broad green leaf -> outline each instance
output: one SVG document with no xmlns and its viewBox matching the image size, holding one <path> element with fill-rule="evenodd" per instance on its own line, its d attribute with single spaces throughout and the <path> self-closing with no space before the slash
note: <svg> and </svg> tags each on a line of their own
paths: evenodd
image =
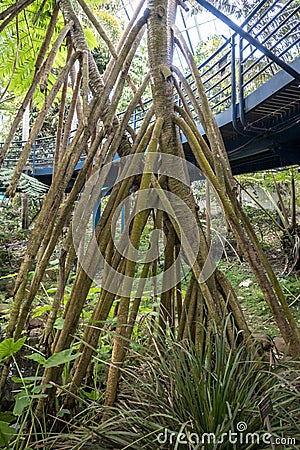
<svg viewBox="0 0 300 450">
<path fill-rule="evenodd" d="M 12 381 L 15 383 L 32 383 L 34 382 L 43 380 L 43 377 L 41 376 L 30 376 L 26 377 L 22 377 L 24 378 L 16 377 L 12 377 Z"/>
<path fill-rule="evenodd" d="M 34 275 L 34 271 L 30 271 L 32 272 L 29 272 L 28 276 L 28 280 L 32 281 L 30 280 L 32 280 Z"/>
<path fill-rule="evenodd" d="M 94 401 L 97 401 L 99 399 L 100 395 L 99 391 L 98 393 L 94 388 L 91 392 L 83 391 L 84 395 L 88 398 Z"/>
<path fill-rule="evenodd" d="M 57 417 L 61 417 L 60 418 L 67 414 L 68 415 L 70 414 L 70 410 L 66 409 L 62 409 L 57 413 Z"/>
<path fill-rule="evenodd" d="M 20 350 L 24 344 L 26 339 L 26 337 L 18 339 L 15 343 L 14 338 L 10 338 L 6 339 L 0 343 L 0 361 L 2 361 L 10 357 Z"/>
<path fill-rule="evenodd" d="M 40 392 L 44 389 L 49 389 L 53 387 L 51 384 L 43 384 L 41 385 L 35 386 L 32 390 L 31 392 L 34 394 L 40 394 Z M 47 395 L 46 393 L 45 395 Z"/>
<path fill-rule="evenodd" d="M 61 330 L 63 327 L 64 323 L 64 319 L 62 318 L 57 318 L 55 322 L 53 327 L 56 329 Z"/>
<path fill-rule="evenodd" d="M 14 407 L 13 412 L 14 415 L 19 416 L 23 413 L 24 409 L 28 407 L 30 404 L 30 400 L 29 395 L 24 391 L 22 391 L 15 395 L 15 403 Z"/>
<path fill-rule="evenodd" d="M 50 310 L 51 310 L 51 306 L 49 305 L 44 305 L 46 306 L 37 307 L 34 311 L 33 316 L 32 314 L 32 318 L 36 318 L 41 316 Z"/>
<path fill-rule="evenodd" d="M 9 425 L 7 422 L 1 421 L 0 422 L 0 445 L 1 447 L 4 446 L 7 448 L 9 443 L 15 436 L 17 432 L 17 430 Z"/>
<path fill-rule="evenodd" d="M 48 394 L 39 394 L 37 395 L 31 395 L 31 399 L 35 399 L 46 398 L 48 397 Z"/>
<path fill-rule="evenodd" d="M 46 360 L 46 358 L 42 355 L 39 353 L 34 353 L 30 355 L 27 355 L 26 357 L 27 359 L 32 360 L 40 364 L 44 364 Z"/>
<path fill-rule="evenodd" d="M 66 349 L 49 357 L 46 361 L 44 365 L 45 368 L 55 367 L 66 363 L 76 359 L 80 356 L 81 353 L 77 353 L 72 355 L 72 349 Z"/>
<path fill-rule="evenodd" d="M 10 423 L 14 421 L 15 421 L 15 416 L 10 411 L 6 411 L 4 412 L 0 412 L 0 421 Z"/>
</svg>

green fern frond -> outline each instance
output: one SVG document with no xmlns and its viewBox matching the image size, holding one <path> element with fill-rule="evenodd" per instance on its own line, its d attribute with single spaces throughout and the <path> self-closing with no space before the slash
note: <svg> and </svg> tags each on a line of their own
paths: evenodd
<svg viewBox="0 0 300 450">
<path fill-rule="evenodd" d="M 18 189 L 21 192 L 28 194 L 29 197 L 35 198 L 42 197 L 48 190 L 48 186 L 34 178 L 28 175 L 23 173 L 21 176 Z M 4 168 L 0 168 L 0 186 L 5 188 L 9 185 L 15 169 Z"/>
</svg>

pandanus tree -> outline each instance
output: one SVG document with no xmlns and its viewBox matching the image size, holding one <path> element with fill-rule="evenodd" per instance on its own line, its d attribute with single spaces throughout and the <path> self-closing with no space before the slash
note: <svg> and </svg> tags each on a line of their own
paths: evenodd
<svg viewBox="0 0 300 450">
<path fill-rule="evenodd" d="M 31 4 L 52 5 L 52 13 L 36 58 L 35 69 L 31 84 L 13 123 L 0 157 L 3 162 L 24 111 L 38 89 L 45 91 L 44 102 L 30 132 L 6 194 L 13 196 L 34 141 L 52 104 L 61 89 L 66 91 L 67 80 L 72 79 L 72 93 L 68 110 L 63 96 L 57 135 L 52 183 L 35 224 L 14 288 L 14 301 L 5 336 L 19 339 L 50 259 L 61 236 L 66 220 L 75 222 L 69 228 L 61 249 L 58 288 L 44 329 L 43 342 L 48 353 L 55 354 L 70 348 L 78 327 L 80 316 L 96 273 L 94 267 L 99 262 L 98 249 L 104 257 L 103 282 L 92 316 L 81 337 L 80 355 L 75 362 L 65 401 L 66 407 L 71 405 L 75 394 L 86 377 L 105 322 L 115 301 L 118 301 L 104 405 L 112 405 L 116 398 L 120 373 L 138 313 L 147 277 L 154 279 L 160 269 L 166 288 L 158 292 L 159 306 L 156 325 L 161 333 L 171 333 L 173 340 L 192 339 L 197 346 L 206 346 L 212 322 L 219 328 L 227 314 L 233 316 L 227 331 L 228 345 L 235 345 L 238 331 L 241 339 L 247 339 L 250 334 L 237 298 L 227 279 L 218 269 L 214 270 L 207 234 L 199 217 L 197 205 L 188 181 L 188 174 L 180 134 L 184 134 L 199 166 L 217 196 L 227 221 L 255 275 L 281 332 L 292 353 L 297 356 L 300 346 L 300 334 L 275 275 L 235 195 L 235 184 L 220 133 L 208 103 L 197 67 L 181 33 L 175 25 L 176 12 L 183 4 L 174 0 L 149 0 L 140 2 L 115 49 L 87 2 L 66 0 L 54 1 L 23 0 L 10 5 L 0 13 L 2 31 Z M 118 178 L 110 190 L 106 205 L 95 228 L 94 237 L 97 246 L 88 246 L 85 257 L 81 258 L 84 239 L 77 239 L 84 231 L 84 214 L 93 209 L 88 203 L 93 197 L 93 189 L 117 153 L 121 158 Z M 137 259 L 135 255 L 146 227 L 151 222 L 153 232 L 163 230 L 165 238 L 163 253 L 163 269 L 159 267 L 157 254 L 145 261 L 134 289 L 133 281 L 137 275 Z M 95 31 L 106 44 L 111 54 L 111 60 L 101 77 L 73 5 L 81 10 L 80 16 L 91 22 Z M 128 73 L 143 36 L 147 37 L 149 72 L 138 86 L 133 86 Z M 131 211 L 132 215 L 117 246 L 111 228 L 115 216 L 131 193 L 136 201 Z M 52 339 L 53 326 L 63 298 L 67 281 L 76 257 L 76 246 L 79 257 L 75 281 L 63 312 L 63 326 Z M 138 130 L 133 130 L 129 122 L 138 104 L 143 107 L 142 96 L 150 82 L 152 93 L 152 105 L 145 113 Z M 178 67 L 174 66 L 172 58 L 175 45 L 180 49 L 195 83 L 198 100 Z M 48 82 L 56 55 L 66 41 L 68 50 L 65 64 L 57 73 L 51 87 Z M 62 370 L 61 366 L 45 368 L 43 384 L 59 385 Z M 187 288 L 182 290 L 178 256 L 180 252 L 183 260 L 190 266 L 191 272 Z M 132 86 L 131 100 L 123 114 L 118 116 L 117 111 L 126 83 Z M 47 401 L 48 408 L 53 408 L 55 393 L 53 388 L 46 398 L 40 399 L 36 412 L 40 415 Z M 82 153 L 87 156 L 69 193 L 65 193 Z M 79 119 L 77 130 L 70 143 L 68 138 L 75 110 Z M 73 213 L 79 194 L 88 207 Z M 9 368 L 9 363 L 2 369 L 1 390 L 5 385 Z M 194 117 L 195 112 L 206 134 L 206 141 L 198 130 Z M 174 100 L 175 92 L 180 97 L 180 107 Z M 57 34 L 58 20 L 61 16 L 63 21 Z M 155 245 L 154 239 L 149 246 L 149 254 Z M 193 242 L 199 242 L 196 251 Z"/>
</svg>

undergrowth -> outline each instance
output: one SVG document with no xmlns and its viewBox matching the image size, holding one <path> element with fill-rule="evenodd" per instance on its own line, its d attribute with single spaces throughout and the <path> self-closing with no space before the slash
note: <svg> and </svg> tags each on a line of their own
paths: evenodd
<svg viewBox="0 0 300 450">
<path fill-rule="evenodd" d="M 70 419 L 63 432 L 55 436 L 50 436 L 39 443 L 42 448 L 59 449 L 141 449 L 157 450 L 204 449 L 236 450 L 241 449 L 261 449 L 270 448 L 270 443 L 265 443 L 267 431 L 260 418 L 258 404 L 269 393 L 273 403 L 273 411 L 270 415 L 272 430 L 275 439 L 289 438 L 291 443 L 283 448 L 292 449 L 299 448 L 300 436 L 300 395 L 297 387 L 299 383 L 299 374 L 292 364 L 277 363 L 276 367 L 271 367 L 253 345 L 244 345 L 229 349 L 226 343 L 226 323 L 220 336 L 214 326 L 209 345 L 204 349 L 197 350 L 191 342 L 176 343 L 169 338 L 165 340 L 159 339 L 157 334 L 144 327 L 148 342 L 140 352 L 130 351 L 126 367 L 122 372 L 120 392 L 115 408 L 105 408 L 97 402 L 90 402 L 77 416 Z"/>
</svg>

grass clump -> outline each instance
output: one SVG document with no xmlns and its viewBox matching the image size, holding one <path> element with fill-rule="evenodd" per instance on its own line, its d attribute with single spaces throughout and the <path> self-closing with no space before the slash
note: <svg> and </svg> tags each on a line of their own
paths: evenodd
<svg viewBox="0 0 300 450">
<path fill-rule="evenodd" d="M 299 376 L 293 364 L 271 367 L 264 356 L 260 356 L 254 344 L 238 345 L 229 349 L 226 343 L 226 324 L 221 335 L 213 326 L 207 346 L 199 350 L 189 341 L 178 343 L 169 339 L 162 341 L 155 332 L 148 333 L 149 343 L 139 354 L 131 351 L 128 357 L 130 365 L 123 371 L 117 407 L 105 409 L 95 401 L 68 425 L 68 431 L 48 441 L 49 448 L 62 449 L 137 449 L 169 450 L 190 449 L 259 449 L 270 448 L 270 443 L 263 442 L 267 432 L 260 419 L 258 404 L 265 395 L 271 394 L 274 409 L 270 417 L 274 439 L 290 438 L 289 443 L 284 448 L 299 448 L 300 430 L 300 398 L 298 390 Z"/>
</svg>

